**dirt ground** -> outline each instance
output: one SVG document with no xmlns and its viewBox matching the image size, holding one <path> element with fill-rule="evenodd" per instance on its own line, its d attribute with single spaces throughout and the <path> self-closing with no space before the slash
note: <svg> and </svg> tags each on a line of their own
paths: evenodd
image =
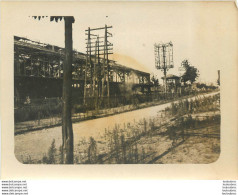
<svg viewBox="0 0 238 195">
<path fill-rule="evenodd" d="M 180 138 L 173 146 L 173 142 L 169 138 L 165 136 L 161 136 L 157 135 L 152 137 L 148 139 L 140 140 L 139 142 L 140 146 L 146 148 L 150 151 L 148 157 L 144 161 L 144 163 L 163 164 L 203 164 L 212 163 L 216 161 L 219 157 L 220 151 L 220 138 L 218 137 L 210 136 L 206 137 L 201 135 L 202 136 L 193 136 L 187 137 L 184 141 Z M 217 125 L 209 128 L 210 131 L 219 132 L 221 128 Z M 199 129 L 199 131 L 207 131 L 207 127 L 202 129 Z"/>
<path fill-rule="evenodd" d="M 128 145 L 127 150 L 124 155 L 131 155 L 131 150 L 136 150 L 136 158 L 134 153 L 133 156 L 129 163 L 130 164 L 198 164 L 206 164 L 215 162 L 219 158 L 220 150 L 220 124 L 206 124 L 199 128 L 195 129 L 186 129 L 184 137 L 180 136 L 175 140 L 171 140 L 167 132 L 167 127 L 172 124 L 169 119 L 166 121 L 156 120 L 155 125 L 160 125 L 160 127 L 143 136 L 129 146 Z M 87 159 L 87 149 L 88 145 L 84 145 L 83 141 L 76 148 L 76 155 L 79 154 L 79 163 L 84 163 Z M 107 143 L 102 140 L 106 140 L 103 135 L 100 139 L 97 140 L 97 145 L 98 155 L 108 153 Z M 132 126 L 126 130 L 133 132 L 134 129 L 138 130 L 139 129 L 143 130 L 143 125 L 141 121 Z M 113 164 L 118 162 L 114 157 L 107 157 L 100 163 L 107 164 Z M 220 112 L 207 112 L 193 115 L 193 117 L 209 116 L 218 115 Z M 120 163 L 126 163 L 124 162 L 119 160 Z M 167 124 L 164 127 L 163 124 Z"/>
<path fill-rule="evenodd" d="M 158 164 L 162 163 L 165 164 L 172 164 L 176 163 L 177 164 L 181 163 L 185 164 L 201 164 L 199 163 L 205 164 L 212 163 L 216 161 L 219 157 L 220 151 L 220 140 L 216 138 L 195 137 L 190 137 L 183 143 L 177 147 L 176 147 L 169 153 L 165 156 L 164 156 L 160 159 L 154 161 L 153 163 Z"/>
<path fill-rule="evenodd" d="M 168 131 L 169 126 L 174 125 L 177 117 L 171 116 L 167 116 L 164 109 L 171 104 L 167 103 L 162 105 L 136 110 L 131 112 L 127 112 L 107 117 L 90 120 L 74 124 L 74 148 L 75 164 L 165 164 L 184 164 L 188 163 L 195 164 L 203 164 L 215 162 L 219 158 L 220 150 L 220 122 L 202 123 L 195 128 L 185 129 L 184 137 L 178 135 L 176 140 L 172 140 Z M 59 148 L 61 141 L 61 127 L 52 128 L 21 134 L 15 136 L 15 154 L 18 160 L 25 163 L 41 163 L 43 155 L 48 153 L 49 147 L 54 139 L 57 151 L 55 155 L 57 165 L 60 157 Z M 220 110 L 196 113 L 190 115 L 193 119 L 206 120 L 207 117 L 220 116 Z M 90 144 L 91 136 L 96 144 L 96 161 L 88 162 L 89 157 L 88 153 Z M 125 145 L 124 150 L 120 142 L 123 134 Z M 114 146 L 116 141 L 119 146 Z M 36 144 L 40 147 L 35 147 Z M 117 131 L 115 134 L 115 127 Z M 31 157 L 30 161 L 27 159 Z M 189 117 L 185 115 L 183 117 Z"/>
</svg>

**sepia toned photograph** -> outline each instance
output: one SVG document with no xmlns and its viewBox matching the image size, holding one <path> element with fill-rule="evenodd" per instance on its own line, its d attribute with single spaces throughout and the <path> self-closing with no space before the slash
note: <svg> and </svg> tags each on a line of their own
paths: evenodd
<svg viewBox="0 0 238 195">
<path fill-rule="evenodd" d="M 205 15 L 201 16 L 197 7 L 189 5 L 174 13 L 173 8 L 164 10 L 164 5 L 159 3 L 149 4 L 145 3 L 129 4 L 108 3 L 108 9 L 101 9 L 100 3 L 96 8 L 92 3 L 78 5 L 79 14 L 66 16 L 42 15 L 27 15 L 14 30 L 13 42 L 14 55 L 14 110 L 14 151 L 16 159 L 22 164 L 72 164 L 76 165 L 85 164 L 207 164 L 217 162 L 221 151 L 220 134 L 221 117 L 220 106 L 221 64 L 224 60 L 223 49 L 223 40 L 217 41 L 226 32 L 218 31 L 220 23 L 228 22 L 219 11 L 219 5 L 215 9 L 213 17 L 208 14 L 209 7 L 205 7 Z M 86 7 L 90 12 L 84 11 Z"/>
<path fill-rule="evenodd" d="M 238 149 L 237 113 L 238 53 L 238 10 L 234 2 L 93 2 L 1 2 L 1 9 L 0 94 L 1 122 L 1 169 L 0 178 L 5 179 L 65 179 L 90 179 L 105 180 L 118 179 L 147 179 L 151 180 L 192 179 L 237 179 Z"/>
</svg>

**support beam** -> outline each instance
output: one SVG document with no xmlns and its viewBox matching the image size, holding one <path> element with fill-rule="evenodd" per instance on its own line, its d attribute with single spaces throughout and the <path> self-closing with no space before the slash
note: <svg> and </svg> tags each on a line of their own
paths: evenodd
<svg viewBox="0 0 238 195">
<path fill-rule="evenodd" d="M 106 28 L 112 28 L 112 26 L 109 26 L 105 27 L 95 28 L 91 29 L 91 31 L 98 30 L 102 30 Z M 84 30 L 87 31 L 89 30 Z"/>
</svg>

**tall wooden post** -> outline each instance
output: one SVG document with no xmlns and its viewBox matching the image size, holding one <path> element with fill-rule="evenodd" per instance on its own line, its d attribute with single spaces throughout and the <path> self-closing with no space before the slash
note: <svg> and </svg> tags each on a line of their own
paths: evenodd
<svg viewBox="0 0 238 195">
<path fill-rule="evenodd" d="M 100 57 L 99 42 L 99 36 L 98 38 L 97 53 L 97 57 L 98 67 L 97 71 L 98 75 L 97 73 L 98 85 L 98 91 L 97 98 L 101 97 L 101 83 L 102 85 L 101 70 Z M 96 105 L 99 106 L 99 105 L 100 104 Z"/>
<path fill-rule="evenodd" d="M 96 99 L 95 93 L 96 89 L 96 68 L 97 58 L 97 54 L 98 40 L 99 39 L 97 36 L 97 39 L 95 43 L 95 60 L 93 66 L 93 92 L 94 102 Z"/>
<path fill-rule="evenodd" d="M 97 96 L 103 98 L 106 88 L 104 85 L 105 82 L 107 82 L 107 95 L 109 98 L 109 75 L 110 73 L 108 55 L 113 53 L 108 53 L 109 50 L 112 50 L 112 48 L 107 48 L 113 44 L 108 44 L 108 42 L 107 38 L 109 37 L 108 34 L 111 36 L 112 36 L 112 34 L 108 32 L 108 29 L 113 27 L 105 25 L 105 27 L 103 27 L 91 29 L 86 30 L 86 35 L 90 35 L 90 32 L 90 31 L 105 30 L 104 42 L 103 46 L 102 44 L 100 46 L 100 43 L 104 41 L 99 41 L 98 42 L 98 46 L 94 49 L 98 51 L 97 57 L 98 55 L 98 62 L 97 71 L 100 72 L 100 78 L 97 78 L 96 84 L 97 82 L 98 86 L 97 90 L 99 95 Z M 95 87 L 93 87 L 93 78 L 91 78 L 91 86 L 92 96 L 94 93 Z M 102 67 L 101 67 L 99 55 L 103 55 L 103 63 Z M 92 71 L 93 69 L 91 62 L 91 76 L 93 75 Z M 102 50 L 98 48 L 100 47 L 104 47 L 104 49 Z M 91 46 L 89 46 L 89 53 L 91 50 Z M 103 54 L 99 53 L 99 51 L 103 51 Z M 91 35 L 92 36 L 96 36 L 98 35 L 92 34 Z M 99 39 L 102 38 L 104 37 L 99 37 Z"/>
<path fill-rule="evenodd" d="M 92 56 L 89 57 L 89 52 L 91 56 L 91 51 L 90 52 L 89 49 L 90 46 L 90 51 L 91 49 L 91 45 L 90 40 L 91 42 L 90 37 L 90 28 L 88 28 L 88 37 L 87 41 L 88 39 L 87 46 L 87 51 L 86 58 L 85 71 L 84 90 L 84 105 L 86 105 L 86 97 L 87 89 L 86 91 L 87 83 L 87 69 L 88 63 L 90 60 L 88 59 Z"/>
<path fill-rule="evenodd" d="M 105 43 L 106 57 L 107 71 L 107 91 L 108 105 L 109 107 L 110 101 L 110 90 L 109 81 L 110 75 L 109 77 L 110 72 L 109 68 L 108 53 L 108 43 L 107 38 L 108 34 L 107 29 L 107 25 L 105 25 Z"/>
<path fill-rule="evenodd" d="M 165 98 L 167 95 L 167 74 L 166 59 L 166 55 L 165 51 L 166 53 L 165 48 L 166 50 L 165 45 L 162 46 L 163 50 L 163 59 L 164 67 L 163 65 L 164 73 L 164 88 Z"/>
<path fill-rule="evenodd" d="M 105 87 L 104 89 L 105 76 L 105 72 L 106 58 L 106 50 L 107 52 L 106 47 L 106 40 L 107 42 L 106 33 L 106 29 L 105 29 L 104 44 L 103 60 L 103 64 L 102 73 L 103 73 L 102 80 L 102 97 L 104 102 L 104 95 Z"/>
<path fill-rule="evenodd" d="M 65 16 L 67 17 L 64 17 L 65 23 L 65 58 L 63 66 L 63 106 L 62 127 L 62 133 L 63 145 L 62 143 L 63 151 L 63 157 L 64 164 L 73 164 L 74 160 L 74 156 L 73 154 L 74 150 L 73 141 L 73 133 L 71 117 L 71 106 L 72 92 L 71 88 L 72 82 L 72 33 L 72 23 L 74 23 L 74 18 L 69 16 Z"/>
<path fill-rule="evenodd" d="M 98 95 L 96 92 L 96 84 L 97 76 L 96 72 L 97 74 L 96 69 L 96 63 L 98 63 L 99 63 L 99 61 L 97 62 L 98 58 L 97 59 L 97 54 L 99 46 L 98 43 L 99 45 L 98 41 L 99 43 L 99 37 L 97 37 L 95 44 L 95 58 L 93 70 L 93 96 L 94 100 L 95 110 L 97 109 L 97 105 Z"/>
</svg>

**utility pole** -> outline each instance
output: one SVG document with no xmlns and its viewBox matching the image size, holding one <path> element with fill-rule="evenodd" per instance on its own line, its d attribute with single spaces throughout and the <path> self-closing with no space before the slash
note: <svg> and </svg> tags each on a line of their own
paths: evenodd
<svg viewBox="0 0 238 195">
<path fill-rule="evenodd" d="M 98 98 L 101 97 L 102 82 L 101 71 L 100 55 L 99 39 L 99 37 L 97 37 L 97 58 L 98 66 L 97 73 L 96 77 L 97 75 L 98 87 L 98 91 L 97 96 Z M 98 99 L 97 100 L 98 102 Z"/>
<path fill-rule="evenodd" d="M 165 45 L 162 45 L 163 57 L 163 67 L 162 68 L 164 72 L 164 87 L 165 89 L 164 90 L 166 95 L 167 93 L 167 74 L 166 59 L 166 50 Z"/>
<path fill-rule="evenodd" d="M 71 87 L 72 83 L 72 52 L 72 23 L 74 23 L 74 18 L 72 17 L 64 17 L 65 23 L 65 59 L 63 67 L 63 111 L 62 124 L 63 144 L 62 146 L 63 150 L 64 164 L 73 164 L 74 160 L 74 156 L 73 154 L 74 150 L 73 141 L 73 133 L 71 117 L 71 109 L 72 91 Z"/>
<path fill-rule="evenodd" d="M 98 85 L 98 89 L 97 91 L 99 90 L 99 80 L 97 78 L 97 69 L 99 69 L 95 66 L 98 65 L 98 67 L 100 62 L 99 55 L 99 40 L 98 35 L 95 43 L 95 58 L 93 72 L 93 94 L 95 106 L 95 109 L 99 108 L 98 107 L 98 91 L 97 93 L 96 90 L 96 81 Z"/>
<path fill-rule="evenodd" d="M 89 47 L 90 49 L 92 48 L 88 46 L 91 45 L 90 32 L 90 28 L 88 28 L 88 35 L 87 42 L 87 46 L 86 50 L 87 50 L 86 54 L 86 58 L 85 71 L 84 86 L 84 105 L 86 105 L 86 97 L 87 89 L 86 91 L 87 85 L 87 70 L 89 69 L 87 69 L 89 61 L 90 61 L 89 58 L 90 58 L 89 56 L 91 56 L 91 51 L 89 51 Z M 89 54 L 90 52 L 90 55 Z"/>
<path fill-rule="evenodd" d="M 158 69 L 162 70 L 164 74 L 163 81 L 164 79 L 164 93 L 166 97 L 167 91 L 167 72 L 169 69 L 174 67 L 173 60 L 173 46 L 172 42 L 168 42 L 170 43 L 162 44 L 156 44 L 154 45 L 155 53 L 155 67 Z"/>
<path fill-rule="evenodd" d="M 95 99 L 95 89 L 96 85 L 95 87 L 96 83 L 96 69 L 97 57 L 98 47 L 97 49 L 98 45 L 98 36 L 97 39 L 95 43 L 95 51 L 94 49 L 95 54 L 95 58 L 94 61 L 95 59 L 93 66 L 93 96 Z"/>
<path fill-rule="evenodd" d="M 95 37 L 90 40 L 94 39 L 95 41 L 95 46 L 92 50 L 92 45 L 87 43 L 87 47 L 90 51 L 95 52 L 95 66 L 97 62 L 98 70 L 98 74 L 94 73 L 92 74 L 96 76 L 92 78 L 91 77 L 92 86 L 91 84 L 91 89 L 93 89 L 93 94 L 95 94 L 96 87 L 95 86 L 97 80 L 98 91 L 97 96 L 104 98 L 105 88 L 104 84 L 106 80 L 107 84 L 107 97 L 108 105 L 109 107 L 110 95 L 110 69 L 108 56 L 113 53 L 111 52 L 113 44 L 112 44 L 108 41 L 108 37 L 112 37 L 112 34 L 108 32 L 108 29 L 113 27 L 105 25 L 105 27 L 95 28 L 88 28 L 88 30 L 85 30 L 87 35 L 91 37 L 93 36 Z M 103 64 L 101 69 L 100 60 L 100 56 L 103 55 Z M 102 30 L 104 30 L 104 34 L 100 36 L 99 37 L 101 29 Z M 96 30 L 97 34 L 92 34 L 91 32 Z M 93 68 L 93 72 L 97 71 L 97 67 Z M 85 40 L 87 40 L 90 38 L 88 37 L 89 38 Z M 104 49 L 99 49 L 102 48 Z"/>
<path fill-rule="evenodd" d="M 72 84 L 72 60 L 73 56 L 72 47 L 73 42 L 72 39 L 72 25 L 75 21 L 73 16 L 50 16 L 50 21 L 52 22 L 53 21 L 57 22 L 60 20 L 64 19 L 65 29 L 65 55 L 63 67 L 63 95 L 62 93 L 63 100 L 62 121 L 62 143 L 63 159 L 63 163 L 66 164 L 73 164 L 74 162 L 74 152 L 73 133 L 71 117 L 71 112 L 72 88 L 71 90 Z M 35 19 L 36 19 L 40 20 L 44 18 L 48 18 L 48 16 L 31 16 Z"/>
<path fill-rule="evenodd" d="M 107 71 L 107 92 L 108 104 L 108 108 L 110 104 L 110 85 L 109 87 L 110 80 L 109 82 L 110 74 L 109 76 L 110 72 L 108 57 L 108 43 L 107 38 L 108 36 L 107 25 L 105 25 L 105 44 L 104 42 L 105 48 L 104 53 L 106 53 L 106 57 Z"/>
</svg>

